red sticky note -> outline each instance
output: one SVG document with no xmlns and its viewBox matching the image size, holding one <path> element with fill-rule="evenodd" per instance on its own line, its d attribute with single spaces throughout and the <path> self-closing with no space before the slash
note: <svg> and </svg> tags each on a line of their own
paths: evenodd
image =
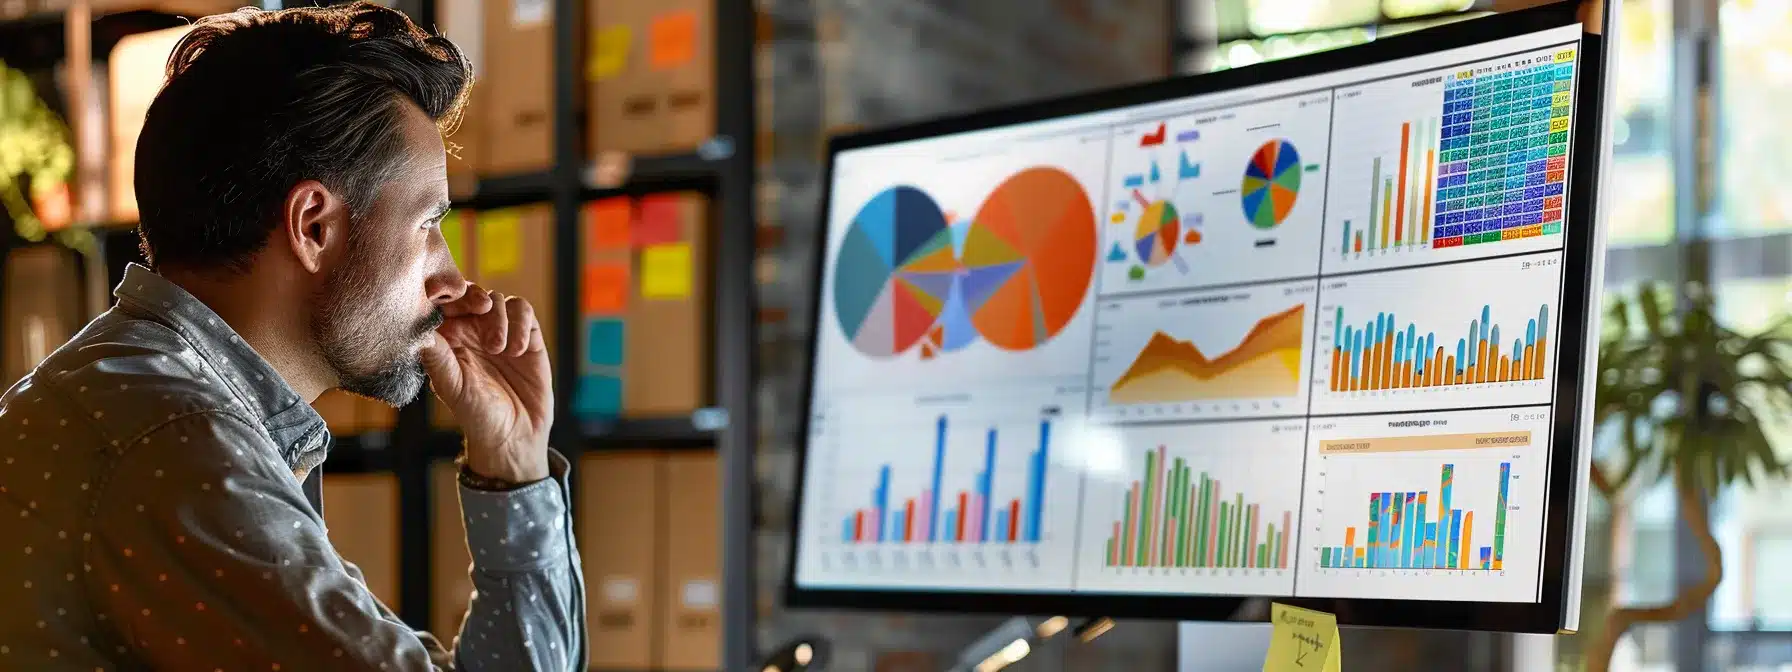
<svg viewBox="0 0 1792 672">
<path fill-rule="evenodd" d="M 694 10 L 684 10 L 665 13 L 652 19 L 649 33 L 649 60 L 653 68 L 659 70 L 681 67 L 693 61 L 696 53 L 698 16 Z"/>
<path fill-rule="evenodd" d="M 638 247 L 682 242 L 681 197 L 674 195 L 654 195 L 642 197 L 639 203 L 639 215 L 633 233 L 633 244 Z"/>
<path fill-rule="evenodd" d="M 596 201 L 588 204 L 588 249 L 596 251 L 627 249 L 630 239 L 630 221 L 633 215 L 630 199 L 626 197 L 616 197 Z"/>
<path fill-rule="evenodd" d="M 587 265 L 584 269 L 583 285 L 581 293 L 582 301 L 582 313 L 587 316 L 614 315 L 621 314 L 626 308 L 629 291 L 629 268 L 626 262 L 605 262 Z"/>
</svg>

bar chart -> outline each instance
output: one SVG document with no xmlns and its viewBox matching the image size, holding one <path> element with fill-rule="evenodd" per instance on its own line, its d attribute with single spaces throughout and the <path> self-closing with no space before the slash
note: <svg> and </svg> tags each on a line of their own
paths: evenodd
<svg viewBox="0 0 1792 672">
<path fill-rule="evenodd" d="M 948 496 L 943 509 L 941 488 L 947 443 L 948 415 L 938 416 L 929 488 L 903 500 L 900 506 L 892 506 L 890 488 L 891 464 L 879 467 L 877 484 L 869 495 L 869 506 L 853 512 L 842 522 L 841 540 L 848 543 L 947 544 L 991 544 L 1037 543 L 1040 539 L 1041 501 L 1044 492 L 1052 423 L 1049 417 L 1038 423 L 1038 448 L 1026 456 L 1024 495 L 999 503 L 993 497 L 999 429 L 988 428 L 982 467 L 973 477 L 974 487 Z"/>
<path fill-rule="evenodd" d="M 1073 564 L 1079 475 L 1065 446 L 1075 446 L 1084 423 L 1068 411 L 1083 400 L 1082 388 L 1072 385 L 1002 385 L 948 393 L 859 395 L 829 401 L 810 421 L 812 450 L 802 469 L 811 496 L 804 499 L 798 530 L 807 539 L 797 567 L 819 582 L 852 585 L 979 587 L 995 582 L 1021 589 L 1063 588 L 1069 584 Z"/>
<path fill-rule="evenodd" d="M 1455 265 L 1397 270 L 1324 281 L 1321 286 L 1316 341 L 1317 356 L 1312 376 L 1313 414 L 1408 411 L 1425 409 L 1548 403 L 1553 368 L 1561 253 L 1548 252 L 1520 257 L 1483 260 L 1469 266 Z"/>
<path fill-rule="evenodd" d="M 1300 492 L 1298 478 L 1288 478 L 1290 465 L 1298 464 L 1305 446 L 1305 420 L 1259 420 L 1176 425 L 1138 426 L 1117 430 L 1111 450 L 1122 460 L 1100 474 L 1091 474 L 1085 484 L 1077 582 L 1079 590 L 1119 589 L 1160 592 L 1288 594 L 1291 590 Z"/>
<path fill-rule="evenodd" d="M 1491 305 L 1482 305 L 1479 318 L 1469 320 L 1466 335 L 1456 340 L 1453 355 L 1445 345 L 1438 345 L 1436 332 L 1418 334 L 1416 324 L 1409 321 L 1402 328 L 1400 318 L 1392 313 L 1379 313 L 1371 320 L 1356 327 L 1342 305 L 1336 310 L 1329 382 L 1331 392 L 1397 389 L 1541 380 L 1544 376 L 1544 351 L 1549 320 L 1548 305 L 1541 305 L 1506 349 L 1501 336 L 1501 326 L 1491 322 Z"/>
<path fill-rule="evenodd" d="M 1541 507 L 1541 478 L 1548 447 L 1548 407 L 1533 407 L 1516 410 L 1469 411 L 1315 420 L 1311 431 L 1306 505 L 1303 517 L 1300 593 L 1395 598 L 1409 591 L 1484 591 L 1484 584 L 1504 585 L 1511 576 L 1534 576 Z M 1514 595 L 1481 599 L 1515 600 Z"/>
<path fill-rule="evenodd" d="M 1288 532 L 1292 519 L 1292 511 L 1264 512 L 1260 503 L 1248 503 L 1243 493 L 1228 495 L 1217 478 L 1204 471 L 1196 475 L 1181 456 L 1169 462 L 1164 445 L 1148 453 L 1140 479 L 1134 480 L 1123 500 L 1124 516 L 1114 522 L 1106 543 L 1106 567 L 1177 567 L 1249 569 L 1259 568 L 1288 569 Z"/>
<path fill-rule="evenodd" d="M 1561 248 L 1565 214 L 1575 60 L 1572 49 L 1518 54 L 1440 71 L 1420 72 L 1338 90 L 1333 127 L 1361 130 L 1334 135 L 1331 156 L 1336 169 L 1330 184 L 1322 269 L 1327 272 L 1373 270 Z"/>
</svg>

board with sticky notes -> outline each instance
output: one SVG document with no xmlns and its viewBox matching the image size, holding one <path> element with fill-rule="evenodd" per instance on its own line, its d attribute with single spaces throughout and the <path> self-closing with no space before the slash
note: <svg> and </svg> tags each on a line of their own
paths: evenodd
<svg viewBox="0 0 1792 672">
<path fill-rule="evenodd" d="M 472 219 L 470 264 L 462 262 L 463 273 L 469 266 L 474 270 L 467 277 L 487 289 L 527 299 L 534 310 L 551 357 L 556 353 L 554 270 L 554 251 L 553 212 L 547 204 L 526 206 L 479 211 Z"/>
<path fill-rule="evenodd" d="M 598 0 L 589 14 L 583 69 L 588 84 L 590 148 L 595 152 L 610 151 L 657 154 L 690 151 L 714 134 L 716 111 L 714 100 L 714 26 L 711 4 L 705 0 Z"/>
<path fill-rule="evenodd" d="M 584 418 L 659 417 L 687 414 L 705 403 L 708 383 L 707 286 L 708 202 L 696 193 L 672 193 L 633 197 L 616 197 L 585 203 L 581 224 L 581 267 L 579 277 L 579 379 L 575 386 L 574 412 Z"/>
</svg>

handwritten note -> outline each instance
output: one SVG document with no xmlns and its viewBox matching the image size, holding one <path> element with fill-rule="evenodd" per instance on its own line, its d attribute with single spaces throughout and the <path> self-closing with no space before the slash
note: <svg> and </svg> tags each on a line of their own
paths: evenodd
<svg viewBox="0 0 1792 672">
<path fill-rule="evenodd" d="M 650 54 L 649 61 L 654 70 L 676 69 L 691 62 L 696 58 L 698 17 L 692 9 L 665 13 L 654 18 L 650 26 Z"/>
<path fill-rule="evenodd" d="M 587 66 L 587 75 L 590 80 L 599 82 L 613 78 L 619 75 L 626 69 L 634 35 L 629 25 L 609 25 L 596 30 L 594 42 Z"/>
<path fill-rule="evenodd" d="M 521 213 L 515 210 L 493 210 L 482 213 L 478 218 L 477 256 L 481 281 L 489 281 L 489 276 L 499 276 L 515 272 L 521 264 L 522 230 Z"/>
<path fill-rule="evenodd" d="M 1331 614 L 1279 604 L 1272 604 L 1271 618 L 1273 630 L 1270 647 L 1263 668 L 1263 672 L 1339 672 L 1341 667 L 1336 618 Z"/>
<path fill-rule="evenodd" d="M 644 299 L 685 299 L 691 296 L 693 280 L 693 263 L 691 246 L 686 242 L 651 246 L 644 249 L 641 255 L 641 273 L 640 290 Z"/>
</svg>

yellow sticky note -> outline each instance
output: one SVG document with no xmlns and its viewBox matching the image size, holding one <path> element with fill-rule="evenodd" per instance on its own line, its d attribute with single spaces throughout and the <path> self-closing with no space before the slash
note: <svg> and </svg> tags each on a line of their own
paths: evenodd
<svg viewBox="0 0 1792 672">
<path fill-rule="evenodd" d="M 642 297 L 646 299 L 686 299 L 692 294 L 693 272 L 692 250 L 688 242 L 647 246 L 641 253 L 639 286 Z"/>
<path fill-rule="evenodd" d="M 621 24 L 602 27 L 596 32 L 588 65 L 588 78 L 593 81 L 603 81 L 621 74 L 626 67 L 632 43 L 632 32 L 629 26 Z"/>
<path fill-rule="evenodd" d="M 478 251 L 477 258 L 480 277 L 509 274 L 517 271 L 521 261 L 522 228 L 520 212 L 512 210 L 493 210 L 482 213 L 478 218 Z"/>
<path fill-rule="evenodd" d="M 1271 643 L 1262 672 L 1339 672 L 1341 667 L 1340 647 L 1335 615 L 1276 603 L 1272 605 L 1271 617 L 1273 628 Z"/>
</svg>

